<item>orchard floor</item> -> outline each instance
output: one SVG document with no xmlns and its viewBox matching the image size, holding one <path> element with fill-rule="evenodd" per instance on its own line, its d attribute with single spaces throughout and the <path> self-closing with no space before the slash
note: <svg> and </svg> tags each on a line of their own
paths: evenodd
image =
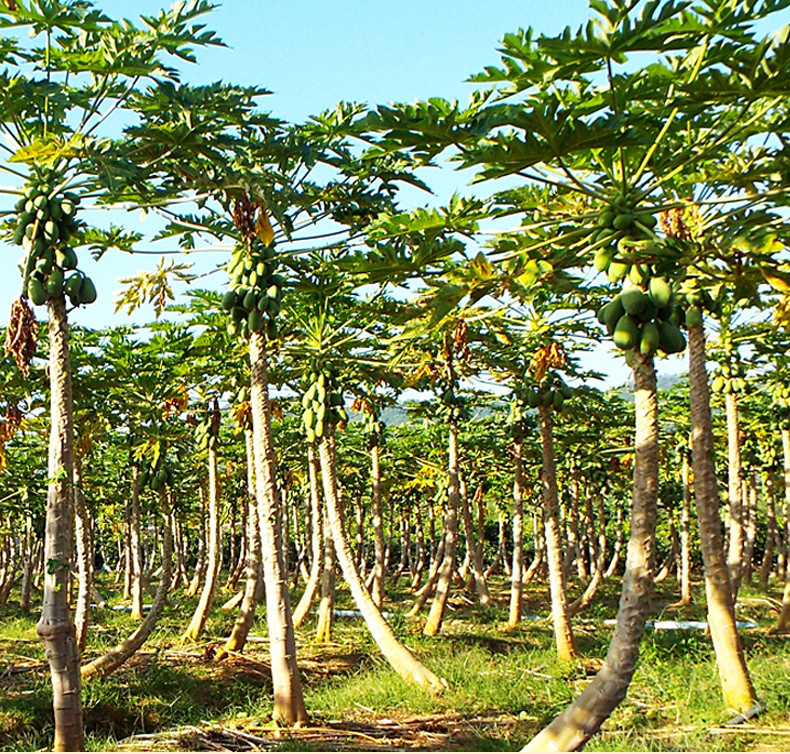
<svg viewBox="0 0 790 754">
<path fill-rule="evenodd" d="M 276 730 L 270 725 L 271 689 L 264 621 L 259 620 L 244 653 L 217 664 L 213 652 L 233 624 L 236 614 L 215 607 L 201 643 L 184 642 L 181 638 L 195 604 L 176 595 L 152 637 L 137 656 L 109 678 L 87 682 L 83 689 L 85 725 L 89 750 L 314 751 L 515 751 L 581 691 L 604 657 L 612 629 L 603 620 L 615 616 L 619 582 L 608 582 L 594 604 L 573 622 L 582 660 L 566 667 L 555 661 L 545 585 L 528 586 L 524 623 L 510 633 L 502 628 L 507 615 L 507 585 L 502 578 L 493 580 L 497 606 L 481 610 L 469 597 L 455 596 L 439 637 L 427 640 L 420 633 L 421 622 L 403 617 L 411 600 L 407 591 L 392 591 L 387 607 L 394 629 L 424 663 L 447 680 L 449 689 L 437 698 L 407 686 L 383 661 L 359 617 L 337 617 L 333 643 L 318 645 L 313 640 L 313 622 L 298 633 L 300 663 L 311 724 L 299 730 Z M 772 635 L 778 588 L 766 594 L 745 586 L 739 599 L 738 619 L 756 621 L 760 628 L 741 631 L 754 682 L 767 711 L 744 725 L 726 727 L 732 716 L 722 705 L 710 640 L 700 631 L 646 630 L 638 668 L 627 697 L 588 746 L 587 751 L 788 751 L 790 747 L 790 636 Z M 36 614 L 22 615 L 11 597 L 8 607 L 0 608 L 0 750 L 39 750 L 51 746 L 52 722 L 49 675 L 35 630 Z M 94 612 L 86 658 L 90 659 L 131 632 L 134 625 L 126 613 L 106 609 Z M 674 582 L 670 580 L 655 593 L 651 618 L 704 620 L 702 585 L 695 584 L 696 605 L 674 608 Z M 338 609 L 352 609 L 345 592 L 340 591 Z M 217 606 L 230 595 L 221 591 Z"/>
</svg>

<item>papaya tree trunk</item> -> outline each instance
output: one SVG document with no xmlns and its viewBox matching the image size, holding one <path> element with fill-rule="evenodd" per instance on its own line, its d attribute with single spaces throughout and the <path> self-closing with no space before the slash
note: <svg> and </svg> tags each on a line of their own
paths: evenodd
<svg viewBox="0 0 790 754">
<path fill-rule="evenodd" d="M 446 687 L 446 683 L 418 661 L 410 651 L 397 638 L 366 589 L 355 566 L 353 555 L 344 531 L 341 505 L 337 490 L 334 451 L 334 427 L 330 425 L 319 443 L 319 453 L 324 493 L 329 523 L 337 555 L 345 580 L 375 642 L 395 671 L 405 680 L 431 692 L 438 693 Z"/>
<path fill-rule="evenodd" d="M 108 652 L 82 667 L 81 674 L 83 679 L 88 679 L 94 676 L 105 677 L 120 667 L 139 650 L 150 635 L 157 623 L 165 606 L 172 581 L 172 549 L 173 545 L 172 530 L 169 524 L 171 505 L 168 489 L 162 488 L 159 494 L 160 504 L 164 521 L 162 543 L 162 565 L 159 584 L 150 610 L 134 633 Z"/>
<path fill-rule="evenodd" d="M 729 523 L 728 568 L 733 599 L 733 603 L 737 597 L 742 575 L 745 527 L 744 522 L 744 503 L 742 493 L 743 473 L 740 446 L 741 447 L 739 414 L 736 394 L 728 391 L 725 395 L 728 445 L 728 501 Z"/>
<path fill-rule="evenodd" d="M 185 596 L 192 597 L 196 595 L 200 589 L 202 585 L 206 569 L 206 506 L 204 490 L 201 484 L 198 489 L 200 523 L 198 529 L 198 550 L 193 575 L 187 590 Z"/>
<path fill-rule="evenodd" d="M 81 652 L 86 646 L 89 621 L 90 605 L 93 588 L 94 565 L 92 549 L 90 545 L 91 535 L 91 524 L 86 507 L 83 488 L 82 469 L 82 460 L 78 456 L 74 462 L 74 497 L 76 520 L 76 536 L 78 588 L 75 615 L 75 633 L 78 647 Z"/>
<path fill-rule="evenodd" d="M 652 357 L 635 352 L 633 358 L 635 405 L 635 436 L 633 494 L 631 510 L 631 527 L 620 602 L 613 636 L 601 670 L 579 696 L 557 717 L 528 743 L 522 751 L 575 751 L 581 749 L 597 731 L 624 697 L 634 672 L 644 628 L 652 585 L 653 556 L 658 484 L 658 434 L 656 376 Z"/>
<path fill-rule="evenodd" d="M 689 453 L 684 448 L 681 473 L 682 479 L 682 504 L 680 524 L 680 569 L 679 573 L 680 589 L 680 605 L 689 605 L 692 601 L 692 597 L 690 585 L 690 503 L 691 499 L 690 478 L 690 462 Z"/>
<path fill-rule="evenodd" d="M 384 529 L 381 484 L 380 450 L 379 433 L 374 431 L 370 436 L 371 468 L 371 487 L 372 519 L 374 539 L 374 559 L 373 578 L 371 588 L 371 595 L 376 605 L 380 608 L 383 603 L 385 543 L 384 538 Z"/>
<path fill-rule="evenodd" d="M 323 515 L 321 509 L 318 477 L 319 477 L 318 461 L 314 443 L 308 443 L 308 465 L 310 514 L 312 522 L 311 531 L 311 567 L 308 580 L 303 594 L 294 611 L 293 620 L 295 628 L 299 628 L 306 618 L 308 614 L 316 595 L 323 571 L 322 553 L 323 535 Z"/>
<path fill-rule="evenodd" d="M 239 614 L 231 634 L 222 648 L 216 653 L 215 660 L 222 660 L 231 652 L 242 652 L 254 620 L 256 607 L 263 594 L 260 530 L 257 511 L 257 500 L 255 494 L 253 447 L 252 430 L 245 429 L 245 440 L 247 459 L 247 496 L 248 504 L 246 537 L 248 541 L 246 566 L 247 572 L 245 587 Z"/>
<path fill-rule="evenodd" d="M 210 441 L 208 449 L 208 495 L 209 499 L 208 518 L 208 555 L 207 566 L 201 595 L 189 625 L 184 634 L 184 638 L 196 641 L 203 631 L 213 602 L 219 568 L 220 551 L 219 508 L 220 491 L 219 486 L 217 453 L 215 444 Z"/>
<path fill-rule="evenodd" d="M 491 604 L 491 599 L 486 580 L 481 550 L 475 538 L 475 528 L 471 513 L 465 482 L 462 480 L 460 486 L 460 497 L 461 507 L 467 551 L 470 557 L 470 564 L 474 583 L 478 599 L 481 606 L 487 606 Z M 475 501 L 483 496 L 483 490 L 480 486 L 475 494 Z"/>
<path fill-rule="evenodd" d="M 785 497 L 784 512 L 784 527 L 785 565 L 784 572 L 785 584 L 781 611 L 776 627 L 778 631 L 786 631 L 790 629 L 790 565 L 788 561 L 790 554 L 790 429 L 783 428 L 781 432 L 783 451 L 783 472 Z"/>
<path fill-rule="evenodd" d="M 143 558 L 141 536 L 141 516 L 139 496 L 140 492 L 139 477 L 139 464 L 135 461 L 132 466 L 132 489 L 130 535 L 131 572 L 131 596 L 132 602 L 131 615 L 132 619 L 141 620 L 143 616 Z"/>
<path fill-rule="evenodd" d="M 323 522 L 323 561 L 321 575 L 321 597 L 318 611 L 316 631 L 316 642 L 331 642 L 334 620 L 334 610 L 336 587 L 336 553 L 333 539 L 328 522 Z"/>
<path fill-rule="evenodd" d="M 551 611 L 558 657 L 562 661 L 569 661 L 577 656 L 568 610 L 568 604 L 563 560 L 561 548 L 559 520 L 558 491 L 554 450 L 552 409 L 541 402 L 538 408 L 542 450 L 542 460 L 541 483 L 551 602 Z"/>
<path fill-rule="evenodd" d="M 276 465 L 272 439 L 265 338 L 261 333 L 253 332 L 250 337 L 252 415 L 256 489 L 258 503 L 266 594 L 267 616 L 274 697 L 273 717 L 275 722 L 290 726 L 302 724 L 308 720 L 297 661 L 296 647 L 286 570 L 280 535 L 276 523 L 279 518 L 279 499 L 276 487 Z"/>
<path fill-rule="evenodd" d="M 767 589 L 773 563 L 776 532 L 776 521 L 774 475 L 773 468 L 765 469 L 763 478 L 766 495 L 766 536 L 762 561 L 759 573 L 759 583 L 763 591 Z"/>
<path fill-rule="evenodd" d="M 730 708 L 739 712 L 746 712 L 754 706 L 757 700 L 746 664 L 735 622 L 733 592 L 722 540 L 718 489 L 714 459 L 714 446 L 706 358 L 705 338 L 703 324 L 689 328 L 688 352 L 689 356 L 689 391 L 692 427 L 692 447 L 694 478 L 694 489 L 700 533 L 700 544 L 704 563 L 708 618 L 725 704 Z"/>
<path fill-rule="evenodd" d="M 512 454 L 514 466 L 513 499 L 513 517 L 512 521 L 513 551 L 509 613 L 507 627 L 514 628 L 520 623 L 522 612 L 523 582 L 523 489 L 524 485 L 523 474 L 523 444 L 521 439 L 516 439 L 512 446 Z"/>
<path fill-rule="evenodd" d="M 435 636 L 440 630 L 446 608 L 455 567 L 455 558 L 458 534 L 459 482 L 458 449 L 458 425 L 452 418 L 449 422 L 448 441 L 448 477 L 447 512 L 444 518 L 445 527 L 444 536 L 444 555 L 437 574 L 436 590 L 427 621 L 422 632 L 427 636 Z"/>
<path fill-rule="evenodd" d="M 58 751 L 83 751 L 84 745 L 78 647 L 69 609 L 68 584 L 72 561 L 73 517 L 73 420 L 71 370 L 69 350 L 69 332 L 64 297 L 49 299 L 49 363 L 51 418 L 48 461 L 48 479 L 44 551 L 45 569 L 42 610 L 36 629 L 45 647 L 52 682 L 55 731 L 53 750 Z"/>
</svg>

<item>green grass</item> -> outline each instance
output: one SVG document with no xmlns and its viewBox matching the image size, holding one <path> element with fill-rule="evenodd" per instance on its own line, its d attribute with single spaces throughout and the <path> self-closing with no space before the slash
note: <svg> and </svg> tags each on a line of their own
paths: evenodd
<svg viewBox="0 0 790 754">
<path fill-rule="evenodd" d="M 517 630 L 506 632 L 506 583 L 493 583 L 500 597 L 496 606 L 485 610 L 456 602 L 437 638 L 423 638 L 419 624 L 399 614 L 391 621 L 397 633 L 424 663 L 448 681 L 448 691 L 436 697 L 405 684 L 383 660 L 360 619 L 337 618 L 333 644 L 319 646 L 312 641 L 313 624 L 308 624 L 298 637 L 307 706 L 316 727 L 368 726 L 367 731 L 398 725 L 399 748 L 456 750 L 511 751 L 520 747 L 583 689 L 593 671 L 586 667 L 605 656 L 612 630 L 601 621 L 616 614 L 617 584 L 606 584 L 594 607 L 576 620 L 576 639 L 585 660 L 570 666 L 556 662 L 549 622 L 525 620 Z M 139 655 L 113 675 L 84 684 L 83 695 L 88 749 L 115 749 L 131 735 L 171 731 L 187 724 L 204 729 L 214 725 L 264 730 L 272 713 L 271 687 L 260 666 L 266 662 L 266 642 L 248 643 L 247 658 L 217 665 L 205 651 L 207 645 L 218 642 L 230 630 L 236 614 L 213 610 L 204 639 L 196 645 L 180 639 L 196 602 L 178 597 L 168 606 L 156 631 Z M 645 631 L 640 661 L 627 697 L 588 746 L 589 751 L 785 750 L 788 738 L 752 733 L 713 734 L 710 730 L 732 717 L 723 707 L 710 639 L 696 631 Z M 51 693 L 47 669 L 37 669 L 45 657 L 35 632 L 36 614 L 24 615 L 11 603 L 0 611 L 0 672 L 27 667 L 29 672 L 0 675 L 0 750 L 47 749 L 52 737 Z M 762 629 L 743 633 L 749 665 L 759 695 L 769 710 L 755 723 L 765 730 L 773 725 L 785 726 L 790 702 L 790 651 L 787 640 Z M 125 612 L 96 611 L 86 658 L 93 657 L 133 631 L 134 624 Z M 672 607 L 673 594 L 656 594 L 651 618 L 704 618 L 704 606 Z M 292 734 L 272 742 L 271 749 L 286 751 L 326 751 L 326 740 Z M 739 617 L 769 623 L 773 618 L 757 590 L 745 590 Z M 529 586 L 525 614 L 548 615 L 548 595 L 544 585 Z M 389 610 L 405 609 L 410 599 L 404 586 L 390 595 Z M 347 730 L 345 749 L 367 749 L 371 742 Z M 187 738 L 167 744 L 170 748 L 199 748 L 199 744 Z M 352 607 L 346 592 L 339 593 L 338 608 Z M 254 636 L 265 637 L 265 621 L 258 619 Z"/>
</svg>

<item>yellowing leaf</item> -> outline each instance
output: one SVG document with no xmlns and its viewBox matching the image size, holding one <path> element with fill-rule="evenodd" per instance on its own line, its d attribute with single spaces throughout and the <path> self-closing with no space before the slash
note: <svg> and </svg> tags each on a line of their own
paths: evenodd
<svg viewBox="0 0 790 754">
<path fill-rule="evenodd" d="M 79 154 L 85 142 L 84 136 L 76 134 L 67 140 L 51 135 L 37 139 L 30 144 L 22 147 L 9 158 L 9 162 L 30 163 L 45 165 L 53 165 L 58 159 L 74 157 Z"/>
<path fill-rule="evenodd" d="M 274 239 L 274 231 L 268 217 L 268 213 L 263 209 L 261 209 L 256 220 L 256 233 L 265 246 L 270 246 Z"/>
<path fill-rule="evenodd" d="M 778 271 L 777 269 L 769 270 L 763 267 L 761 271 L 765 279 L 773 288 L 779 292 L 786 293 L 790 291 L 790 274 Z"/>
</svg>

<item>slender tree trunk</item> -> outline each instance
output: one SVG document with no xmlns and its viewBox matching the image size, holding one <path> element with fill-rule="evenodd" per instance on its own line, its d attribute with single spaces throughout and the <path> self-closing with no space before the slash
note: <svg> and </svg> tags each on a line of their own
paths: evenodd
<svg viewBox="0 0 790 754">
<path fill-rule="evenodd" d="M 470 565 L 479 603 L 483 606 L 491 605 L 491 598 L 486 581 L 481 549 L 475 539 L 475 528 L 471 512 L 465 484 L 462 480 L 460 486 L 460 499 L 467 550 L 470 556 Z M 475 501 L 483 497 L 483 489 L 481 485 L 475 494 Z"/>
<path fill-rule="evenodd" d="M 757 700 L 747 667 L 735 623 L 733 594 L 721 536 L 721 521 L 719 515 L 719 498 L 714 459 L 714 447 L 706 359 L 705 339 L 703 325 L 689 328 L 689 392 L 691 408 L 694 487 L 700 534 L 700 543 L 704 563 L 709 627 L 716 656 L 725 704 L 732 709 L 745 712 L 752 708 Z"/>
<path fill-rule="evenodd" d="M 513 518 L 513 555 L 511 575 L 511 583 L 509 617 L 507 627 L 514 628 L 520 623 L 522 612 L 523 580 L 523 488 L 524 484 L 523 473 L 523 444 L 520 438 L 512 444 L 512 454 L 514 466 L 513 501 L 514 505 Z"/>
<path fill-rule="evenodd" d="M 759 582 L 760 586 L 763 590 L 767 590 L 773 562 L 776 530 L 775 491 L 773 469 L 770 468 L 765 471 L 763 476 L 766 493 L 766 537 L 763 556 L 759 573 Z"/>
<path fill-rule="evenodd" d="M 310 574 L 303 594 L 294 611 L 293 620 L 295 628 L 299 628 L 306 618 L 316 595 L 323 571 L 322 550 L 324 531 L 319 489 L 319 475 L 318 460 L 314 443 L 308 443 L 308 461 L 310 512 L 312 521 L 311 534 L 311 545 L 312 553 Z"/>
<path fill-rule="evenodd" d="M 205 575 L 207 565 L 206 556 L 207 543 L 206 530 L 206 508 L 205 493 L 201 484 L 198 488 L 198 493 L 200 504 L 200 524 L 198 530 L 198 551 L 193 576 L 186 593 L 186 597 L 192 597 L 196 595 L 200 589 Z"/>
<path fill-rule="evenodd" d="M 86 645 L 89 620 L 90 604 L 93 585 L 93 570 L 94 566 L 92 550 L 90 546 L 90 532 L 91 524 L 86 507 L 83 488 L 82 469 L 82 461 L 78 456 L 74 463 L 74 487 L 73 491 L 76 517 L 76 531 L 78 586 L 78 590 L 75 614 L 75 634 L 79 650 L 83 651 Z"/>
<path fill-rule="evenodd" d="M 634 672 L 645 623 L 652 583 L 654 537 L 658 483 L 658 436 L 656 376 L 652 358 L 634 352 L 632 356 L 635 394 L 635 447 L 631 527 L 626 564 L 616 625 L 607 656 L 600 671 L 574 702 L 529 742 L 523 751 L 575 751 L 581 749 L 596 732 L 624 697 Z"/>
<path fill-rule="evenodd" d="M 339 562 L 345 579 L 374 640 L 391 666 L 405 680 L 434 693 L 441 692 L 447 684 L 419 662 L 414 656 L 397 638 L 368 593 L 356 570 L 352 552 L 344 533 L 342 515 L 337 489 L 334 465 L 334 428 L 330 426 L 319 444 L 319 452 L 324 492 L 329 523 Z"/>
<path fill-rule="evenodd" d="M 552 409 L 541 403 L 538 407 L 542 448 L 542 462 L 541 481 L 551 601 L 551 610 L 558 656 L 561 661 L 569 661 L 577 656 L 568 611 L 567 595 L 560 539 L 558 500 L 558 492 L 554 451 Z"/>
<path fill-rule="evenodd" d="M 371 587 L 371 595 L 376 605 L 380 608 L 383 603 L 385 542 L 384 537 L 383 512 L 381 490 L 380 445 L 378 432 L 373 432 L 370 436 L 371 468 L 371 488 L 372 518 L 374 538 L 374 550 L 375 558 L 373 572 L 373 579 Z"/>
<path fill-rule="evenodd" d="M 435 593 L 427 621 L 422 632 L 427 636 L 435 636 L 440 630 L 446 608 L 455 567 L 455 558 L 458 534 L 459 482 L 458 459 L 458 430 L 457 423 L 451 419 L 449 423 L 448 458 L 448 474 L 449 478 L 447 504 L 447 511 L 444 521 L 445 525 L 444 538 L 444 556 L 438 574 Z"/>
<path fill-rule="evenodd" d="M 223 647 L 216 653 L 215 660 L 222 660 L 231 652 L 242 652 L 254 620 L 256 607 L 263 595 L 260 530 L 255 492 L 253 445 L 252 431 L 248 428 L 245 432 L 247 462 L 248 514 L 247 512 L 247 576 L 239 615 L 230 636 Z"/>
<path fill-rule="evenodd" d="M 111 650 L 81 668 L 82 679 L 88 679 L 94 676 L 104 677 L 115 671 L 139 650 L 150 635 L 158 621 L 164 608 L 172 582 L 172 531 L 168 523 L 171 507 L 168 490 L 163 488 L 159 494 L 163 517 L 162 564 L 159 584 L 150 611 L 134 633 Z"/>
<path fill-rule="evenodd" d="M 135 461 L 132 466 L 132 493 L 130 531 L 131 575 L 131 595 L 132 601 L 131 618 L 140 621 L 143 617 L 143 561 L 141 535 L 141 518 L 139 496 L 140 491 L 139 482 L 139 464 Z"/>
<path fill-rule="evenodd" d="M 46 565 L 42 611 L 36 629 L 45 647 L 52 681 L 55 730 L 53 749 L 57 751 L 80 751 L 84 750 L 79 662 L 79 651 L 68 604 L 68 584 L 72 561 L 73 511 L 72 465 L 73 461 L 73 423 L 71 369 L 69 351 L 69 333 L 64 297 L 49 300 L 49 362 L 51 417 L 48 466 L 48 478 L 44 555 Z"/>
<path fill-rule="evenodd" d="M 210 443 L 208 449 L 208 481 L 209 503 L 208 554 L 207 567 L 203 587 L 199 601 L 189 625 L 184 634 L 184 638 L 196 641 L 203 631 L 213 602 L 219 568 L 220 551 L 219 506 L 220 491 L 219 486 L 217 453 L 215 444 Z"/>
<path fill-rule="evenodd" d="M 33 576 L 34 564 L 34 553 L 32 523 L 30 516 L 26 514 L 25 519 L 24 540 L 22 574 L 22 580 L 20 594 L 20 609 L 25 613 L 29 613 L 31 606 L 31 600 Z"/>
<path fill-rule="evenodd" d="M 742 581 L 751 586 L 753 579 L 753 561 L 757 522 L 757 494 L 756 471 L 752 469 L 746 479 L 744 485 L 743 502 L 745 506 L 745 536 L 742 567 Z"/>
<path fill-rule="evenodd" d="M 253 331 L 250 338 L 251 385 L 256 489 L 258 501 L 266 592 L 267 614 L 274 695 L 273 719 L 277 722 L 289 726 L 303 724 L 308 718 L 305 706 L 296 654 L 296 647 L 287 577 L 280 538 L 275 523 L 279 516 L 279 502 L 276 487 L 276 465 L 272 441 L 265 340 L 262 334 Z"/>
<path fill-rule="evenodd" d="M 728 506 L 730 525 L 728 555 L 728 567 L 733 603 L 737 596 L 742 576 L 745 525 L 744 527 L 744 503 L 742 495 L 743 474 L 740 447 L 741 445 L 739 416 L 737 398 L 734 393 L 726 392 L 725 397 L 728 443 Z"/>
<path fill-rule="evenodd" d="M 690 461 L 688 452 L 684 448 L 682 467 L 682 484 L 683 488 L 682 499 L 680 538 L 680 570 L 679 574 L 680 584 L 680 605 L 689 605 L 692 601 L 690 582 L 690 503 L 691 499 L 690 476 Z"/>
<path fill-rule="evenodd" d="M 776 627 L 778 631 L 787 631 L 790 627 L 790 565 L 788 561 L 790 557 L 790 515 L 790 429 L 783 428 L 781 432 L 782 437 L 785 502 L 784 507 L 784 527 L 785 531 L 783 539 L 786 550 L 785 555 L 785 567 L 784 571 L 785 583 L 782 608 Z"/>
<path fill-rule="evenodd" d="M 334 620 L 334 610 L 336 586 L 336 553 L 333 538 L 327 520 L 323 524 L 323 562 L 321 574 L 321 597 L 319 605 L 316 630 L 316 642 L 331 642 Z"/>
<path fill-rule="evenodd" d="M 606 525 L 602 495 L 598 493 L 597 498 L 598 524 L 598 539 L 591 577 L 584 591 L 581 596 L 568 605 L 569 616 L 574 616 L 590 605 L 604 577 L 604 570 L 606 559 L 606 548 L 607 544 Z"/>
<path fill-rule="evenodd" d="M 604 574 L 604 578 L 609 578 L 614 574 L 618 567 L 624 537 L 623 524 L 623 507 L 618 505 L 616 513 L 615 536 L 615 540 L 612 557 L 608 566 Z"/>
</svg>

